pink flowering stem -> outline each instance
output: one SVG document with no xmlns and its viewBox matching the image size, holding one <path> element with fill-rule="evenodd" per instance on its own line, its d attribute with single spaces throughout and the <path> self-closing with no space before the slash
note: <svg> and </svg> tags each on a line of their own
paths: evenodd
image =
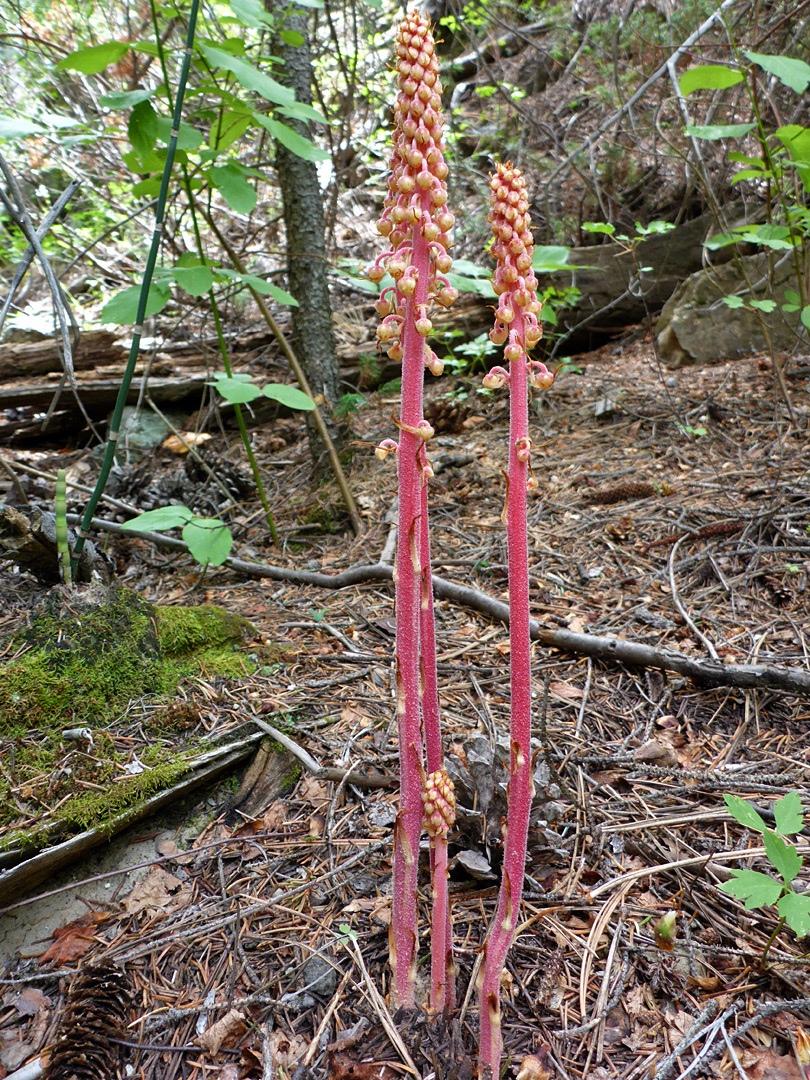
<svg viewBox="0 0 810 1080">
<path fill-rule="evenodd" d="M 500 299 L 492 340 L 499 344 L 507 342 L 504 354 L 510 369 L 496 368 L 487 376 L 488 385 L 495 387 L 508 381 L 510 392 L 510 430 L 506 517 L 509 583 L 511 695 L 510 772 L 502 878 L 496 912 L 486 944 L 479 985 L 480 1021 L 479 1072 L 482 1078 L 498 1077 L 501 1052 L 500 980 L 508 950 L 512 942 L 519 914 L 525 868 L 529 819 L 533 792 L 531 749 L 531 674 L 527 516 L 527 489 L 534 484 L 530 471 L 531 444 L 528 433 L 528 396 L 530 375 L 534 384 L 546 385 L 552 380 L 543 364 L 530 369 L 525 351 L 539 340 L 537 284 L 531 265 L 533 250 L 524 180 L 519 170 L 500 164 L 491 182 L 492 208 L 489 216 L 494 238 L 492 252 L 498 261 L 493 286 Z"/>
<path fill-rule="evenodd" d="M 398 453 L 399 524 L 396 564 L 396 656 L 397 712 L 400 755 L 400 807 L 395 827 L 392 920 L 389 936 L 392 977 L 391 1002 L 394 1007 L 411 1008 L 414 1004 L 418 934 L 417 907 L 417 871 L 425 793 L 423 789 L 425 742 L 430 763 L 441 757 L 431 596 L 425 605 L 423 581 L 430 582 L 426 486 L 430 471 L 424 447 L 433 431 L 423 418 L 422 392 L 425 365 L 438 375 L 442 366 L 424 340 L 432 329 L 427 306 L 432 299 L 446 306 L 457 296 L 442 277 L 452 264 L 447 251 L 454 216 L 445 209 L 447 167 L 443 159 L 441 89 L 429 23 L 416 11 L 401 22 L 396 42 L 398 89 L 388 195 L 377 230 L 390 239 L 391 249 L 369 271 L 369 278 L 379 282 L 387 270 L 396 283 L 379 298 L 376 306 L 382 320 L 377 335 L 391 357 L 402 361 L 402 390 Z M 449 803 L 440 784 L 432 818 L 445 822 L 440 809 Z M 446 949 L 450 918 L 442 912 L 441 950 Z M 422 685 L 428 685 L 429 706 L 423 718 Z M 381 444 L 377 456 L 389 452 Z M 445 892 L 447 871 L 442 871 Z"/>
</svg>

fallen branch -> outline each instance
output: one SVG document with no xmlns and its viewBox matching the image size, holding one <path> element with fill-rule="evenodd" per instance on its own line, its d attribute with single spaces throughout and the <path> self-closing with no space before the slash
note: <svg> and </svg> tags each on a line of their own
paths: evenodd
<svg viewBox="0 0 810 1080">
<path fill-rule="evenodd" d="M 746 689 L 765 688 L 800 694 L 810 693 L 810 671 L 773 664 L 726 664 L 719 661 L 698 660 L 673 650 L 646 645 L 628 640 L 542 627 L 536 620 L 530 620 L 531 637 L 548 647 L 641 668 L 653 667 L 687 676 L 701 687 L 733 686 Z M 392 567 L 378 563 L 354 566 L 335 575 L 296 570 L 230 558 L 223 565 L 246 576 L 311 585 L 320 588 L 339 589 L 371 581 L 391 581 L 393 574 Z M 510 609 L 507 604 L 479 591 L 432 575 L 434 597 L 452 601 L 508 625 Z M 138 535 L 161 546 L 188 552 L 185 542 L 159 533 L 145 532 Z M 106 531 L 131 536 L 121 525 L 101 519 L 92 519 L 93 526 Z M 79 519 L 68 514 L 68 521 L 72 523 Z"/>
</svg>

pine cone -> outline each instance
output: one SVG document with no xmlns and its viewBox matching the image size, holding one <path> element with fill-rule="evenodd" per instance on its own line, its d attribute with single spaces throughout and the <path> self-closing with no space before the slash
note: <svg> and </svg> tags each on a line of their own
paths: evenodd
<svg viewBox="0 0 810 1080">
<path fill-rule="evenodd" d="M 102 961 L 81 970 L 68 993 L 65 1011 L 60 1023 L 54 1048 L 44 1074 L 44 1080 L 112 1080 L 117 1074 L 120 1049 L 112 1040 L 125 1038 L 127 1014 L 131 1006 L 131 994 L 126 973 L 110 962 Z"/>
</svg>

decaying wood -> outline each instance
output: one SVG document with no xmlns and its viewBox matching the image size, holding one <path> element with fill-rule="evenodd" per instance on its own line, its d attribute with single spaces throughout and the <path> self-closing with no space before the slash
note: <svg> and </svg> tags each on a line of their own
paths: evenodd
<svg viewBox="0 0 810 1080">
<path fill-rule="evenodd" d="M 29 380 L 32 376 L 62 371 L 61 355 L 53 339 L 49 338 L 37 342 L 11 343 L 0 346 L 0 383 L 16 380 Z M 74 370 L 88 370 L 107 365 L 120 363 L 122 368 L 126 361 L 126 354 L 123 346 L 112 331 L 83 331 L 73 352 Z"/>
<path fill-rule="evenodd" d="M 657 648 L 628 640 L 581 633 L 563 629 L 550 630 L 531 620 L 531 637 L 548 647 L 642 668 L 655 668 L 684 675 L 703 687 L 732 686 L 743 688 L 768 688 L 799 694 L 810 693 L 810 671 L 769 664 L 730 664 L 697 660 L 675 650 Z M 393 574 L 392 567 L 380 564 L 357 565 L 335 575 L 295 570 L 230 558 L 223 564 L 247 576 L 312 585 L 319 588 L 338 589 L 370 581 L 391 581 Z M 433 575 L 434 597 L 461 604 L 508 625 L 509 605 L 480 591 Z M 184 542 L 158 533 L 144 532 L 140 536 L 162 546 L 182 550 L 189 550 Z M 121 525 L 101 519 L 93 519 L 93 526 L 113 533 L 122 532 Z M 68 521 L 77 520 L 73 515 L 68 515 Z"/>
<path fill-rule="evenodd" d="M 10 383 L 0 386 L 0 409 L 19 407 L 29 407 L 44 410 L 48 408 L 59 388 L 59 380 L 49 380 L 36 383 Z M 173 377 L 150 377 L 148 386 L 151 397 L 157 402 L 171 402 L 201 395 L 209 376 L 204 372 Z M 104 379 L 77 379 L 78 392 L 86 408 L 94 411 L 110 409 L 113 405 L 120 385 L 120 378 L 113 377 Z M 136 404 L 139 399 L 141 388 L 137 375 L 127 397 L 128 404 Z M 65 408 L 74 400 L 70 388 L 64 387 L 60 399 L 60 405 Z"/>
</svg>

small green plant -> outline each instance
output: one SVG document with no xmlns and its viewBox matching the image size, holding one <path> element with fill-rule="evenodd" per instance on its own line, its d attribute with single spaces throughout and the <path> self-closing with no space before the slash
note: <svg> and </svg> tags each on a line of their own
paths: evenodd
<svg viewBox="0 0 810 1080">
<path fill-rule="evenodd" d="M 197 516 L 189 509 L 182 505 L 170 505 L 145 512 L 120 527 L 135 532 L 148 532 L 182 527 L 182 538 L 188 545 L 190 553 L 203 567 L 221 565 L 229 556 L 233 543 L 233 536 L 227 525 L 220 519 Z"/>
<path fill-rule="evenodd" d="M 366 403 L 366 398 L 362 393 L 348 392 L 340 397 L 337 402 L 334 411 L 335 415 L 341 419 L 345 419 L 360 412 Z"/>
<path fill-rule="evenodd" d="M 677 426 L 682 433 L 688 436 L 695 438 L 705 437 L 708 433 L 706 426 L 695 426 L 688 424 L 678 424 Z"/>
<path fill-rule="evenodd" d="M 771 944 L 786 923 L 800 938 L 810 934 L 810 894 L 796 892 L 793 885 L 804 863 L 795 847 L 783 838 L 799 833 L 804 825 L 804 816 L 799 792 L 792 791 L 772 804 L 776 828 L 769 827 L 754 806 L 745 800 L 734 795 L 724 794 L 724 800 L 731 815 L 743 826 L 762 835 L 766 857 L 782 880 L 768 874 L 748 869 L 731 871 L 733 879 L 718 886 L 720 890 L 743 901 L 746 909 L 751 910 L 775 904 L 780 920 L 764 949 L 761 960 L 764 964 Z"/>
</svg>

